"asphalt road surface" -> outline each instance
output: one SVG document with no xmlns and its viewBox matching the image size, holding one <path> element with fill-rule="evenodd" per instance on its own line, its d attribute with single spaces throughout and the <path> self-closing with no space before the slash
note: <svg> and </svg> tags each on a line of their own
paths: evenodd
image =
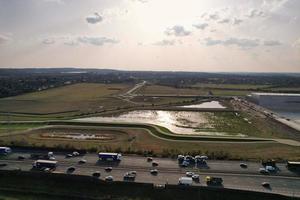
<svg viewBox="0 0 300 200">
<path fill-rule="evenodd" d="M 152 163 L 147 161 L 145 157 L 135 156 L 123 156 L 121 163 L 107 162 L 99 161 L 96 154 L 88 154 L 81 156 L 66 159 L 65 154 L 54 153 L 55 158 L 58 162 L 58 168 L 52 173 L 66 173 L 68 167 L 73 166 L 77 169 L 72 174 L 85 175 L 90 175 L 96 171 L 100 171 L 101 175 L 100 179 L 110 175 L 114 176 L 114 180 L 122 181 L 125 173 L 129 171 L 137 171 L 135 182 L 144 182 L 158 184 L 178 184 L 178 179 L 183 176 L 188 170 L 200 175 L 200 182 L 194 182 L 193 185 L 202 185 L 206 186 L 205 179 L 206 176 L 213 176 L 223 178 L 223 187 L 230 188 L 277 193 L 292 196 L 300 196 L 300 175 L 287 170 L 284 164 L 277 164 L 279 171 L 276 173 L 269 175 L 263 175 L 258 172 L 258 168 L 262 167 L 260 163 L 250 162 L 242 162 L 248 164 L 248 168 L 240 168 L 240 162 L 234 161 L 223 161 L 207 160 L 207 166 L 183 168 L 179 166 L 177 160 L 158 158 L 153 159 L 160 164 L 156 167 L 152 167 Z M 6 163 L 7 166 L 0 167 L 0 169 L 12 169 L 31 170 L 34 160 L 30 159 L 30 152 L 26 151 L 22 152 L 20 151 L 1 158 L 0 163 Z M 270 188 L 265 188 L 260 184 L 263 182 L 269 182 L 271 186 Z M 150 174 L 150 170 L 155 168 L 159 171 L 156 176 Z M 87 161 L 84 165 L 77 162 L 83 158 Z M 111 172 L 106 172 L 105 168 L 109 166 L 113 168 Z M 18 160 L 19 155 L 25 156 L 25 160 Z"/>
</svg>

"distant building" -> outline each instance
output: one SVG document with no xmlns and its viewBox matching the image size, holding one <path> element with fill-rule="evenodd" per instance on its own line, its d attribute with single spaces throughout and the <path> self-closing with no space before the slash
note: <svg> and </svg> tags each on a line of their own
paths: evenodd
<svg viewBox="0 0 300 200">
<path fill-rule="evenodd" d="M 279 110 L 283 110 L 300 111 L 300 94 L 282 93 L 252 93 L 246 97 L 253 102 L 263 107 L 271 109 Z"/>
</svg>

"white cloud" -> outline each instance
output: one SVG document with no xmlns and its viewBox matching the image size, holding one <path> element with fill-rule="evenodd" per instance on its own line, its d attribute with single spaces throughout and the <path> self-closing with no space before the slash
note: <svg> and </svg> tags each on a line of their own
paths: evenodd
<svg viewBox="0 0 300 200">
<path fill-rule="evenodd" d="M 265 11 L 264 13 L 262 10 L 255 9 L 251 9 L 248 14 L 249 15 L 245 15 L 249 18 L 264 17 L 266 17 Z"/>
<path fill-rule="evenodd" d="M 220 18 L 219 14 L 216 12 L 216 13 L 211 14 L 207 17 L 211 20 L 219 20 Z"/>
<path fill-rule="evenodd" d="M 102 21 L 103 19 L 102 15 L 101 17 L 96 11 L 93 15 L 86 17 L 86 21 L 91 24 L 96 24 Z"/>
<path fill-rule="evenodd" d="M 187 30 L 182 26 L 178 25 L 176 25 L 170 28 L 167 28 L 167 31 L 166 29 L 165 34 L 171 36 L 171 35 L 178 36 L 187 36 L 191 34 L 191 32 Z"/>
<path fill-rule="evenodd" d="M 62 0 L 44 0 L 44 2 L 49 3 L 53 3 L 62 4 L 66 3 Z"/>
<path fill-rule="evenodd" d="M 4 44 L 12 40 L 11 37 L 9 37 L 3 34 L 0 34 L 0 45 L 3 44 Z"/>
<path fill-rule="evenodd" d="M 176 41 L 175 43 L 175 40 L 165 40 L 164 38 L 164 40 L 156 42 L 155 44 L 154 42 L 154 45 L 161 46 L 171 46 L 175 45 Z"/>
<path fill-rule="evenodd" d="M 299 47 L 300 49 L 300 38 L 294 42 L 293 46 L 295 47 Z"/>
<path fill-rule="evenodd" d="M 119 41 L 114 39 L 103 37 L 96 37 L 82 36 L 77 38 L 78 42 L 86 44 L 96 45 L 97 46 L 103 46 L 104 44 L 109 43 L 114 44 L 119 42 Z"/>
<path fill-rule="evenodd" d="M 205 45 L 210 46 L 218 45 L 229 46 L 237 46 L 243 49 L 247 49 L 256 47 L 260 45 L 260 40 L 258 39 L 240 38 L 232 38 L 234 37 L 223 40 L 217 40 L 210 38 L 206 38 L 204 39 L 205 43 Z"/>
<path fill-rule="evenodd" d="M 206 23 L 200 23 L 198 24 L 193 24 L 194 27 L 198 29 L 204 30 L 205 29 L 210 25 Z"/>
<path fill-rule="evenodd" d="M 230 19 L 228 18 L 224 18 L 226 19 L 223 19 L 217 22 L 222 24 L 229 23 L 230 23 Z"/>
<path fill-rule="evenodd" d="M 242 19 L 234 18 L 233 23 L 233 25 L 238 25 L 242 23 L 244 21 Z"/>
<path fill-rule="evenodd" d="M 276 46 L 281 45 L 283 44 L 279 41 L 275 40 L 267 40 L 262 43 L 266 46 Z"/>
<path fill-rule="evenodd" d="M 48 45 L 54 44 L 56 42 L 54 38 L 47 38 L 43 40 L 42 43 Z"/>
</svg>

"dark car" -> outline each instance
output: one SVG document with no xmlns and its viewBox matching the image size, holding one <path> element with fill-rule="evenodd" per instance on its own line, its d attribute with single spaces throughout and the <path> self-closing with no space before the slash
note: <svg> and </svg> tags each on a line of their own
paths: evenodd
<svg viewBox="0 0 300 200">
<path fill-rule="evenodd" d="M 155 167 L 159 165 L 157 162 L 152 162 L 152 166 Z"/>
<path fill-rule="evenodd" d="M 24 160 L 26 158 L 24 156 L 20 155 L 19 157 L 18 155 L 18 160 Z"/>
<path fill-rule="evenodd" d="M 152 162 L 153 160 L 153 158 L 151 157 L 147 157 L 147 162 Z"/>
<path fill-rule="evenodd" d="M 91 175 L 96 178 L 99 178 L 101 175 L 102 174 L 98 171 L 95 172 Z"/>
<path fill-rule="evenodd" d="M 240 163 L 240 167 L 243 168 L 247 168 L 248 167 L 247 164 L 243 163 Z"/>
<path fill-rule="evenodd" d="M 72 154 L 68 154 L 64 157 L 68 158 L 72 158 L 74 156 Z"/>
<path fill-rule="evenodd" d="M 105 171 L 109 172 L 112 171 L 112 167 L 107 167 L 106 166 Z"/>
<path fill-rule="evenodd" d="M 123 178 L 125 179 L 123 180 L 131 180 L 131 181 L 135 180 L 136 174 L 135 173 L 128 172 L 126 173 L 125 173 Z"/>
<path fill-rule="evenodd" d="M 84 159 L 82 159 L 77 162 L 80 164 L 85 164 L 87 161 Z"/>
<path fill-rule="evenodd" d="M 150 173 L 153 175 L 157 175 L 158 174 L 158 170 L 157 169 L 154 169 L 150 170 Z"/>
<path fill-rule="evenodd" d="M 67 173 L 73 173 L 76 169 L 76 168 L 72 166 L 68 168 L 67 169 Z"/>
<path fill-rule="evenodd" d="M 270 188 L 270 183 L 268 182 L 263 182 L 261 185 L 266 188 Z"/>
</svg>

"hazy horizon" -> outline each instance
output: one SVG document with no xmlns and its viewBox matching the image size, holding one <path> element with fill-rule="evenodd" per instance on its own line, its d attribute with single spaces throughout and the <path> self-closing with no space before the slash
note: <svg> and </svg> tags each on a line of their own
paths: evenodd
<svg viewBox="0 0 300 200">
<path fill-rule="evenodd" d="M 61 0 L 9 0 L 0 0 L 0 68 L 53 68 L 65 67 L 125 70 L 134 71 L 176 71 L 199 72 L 234 72 L 243 73 L 252 72 L 259 73 L 278 72 L 287 73 L 300 72 L 300 0 L 254 0 L 250 1 L 220 0 L 203 1 L 193 0 L 182 1 L 178 0 L 88 0 L 83 1 Z"/>
</svg>

